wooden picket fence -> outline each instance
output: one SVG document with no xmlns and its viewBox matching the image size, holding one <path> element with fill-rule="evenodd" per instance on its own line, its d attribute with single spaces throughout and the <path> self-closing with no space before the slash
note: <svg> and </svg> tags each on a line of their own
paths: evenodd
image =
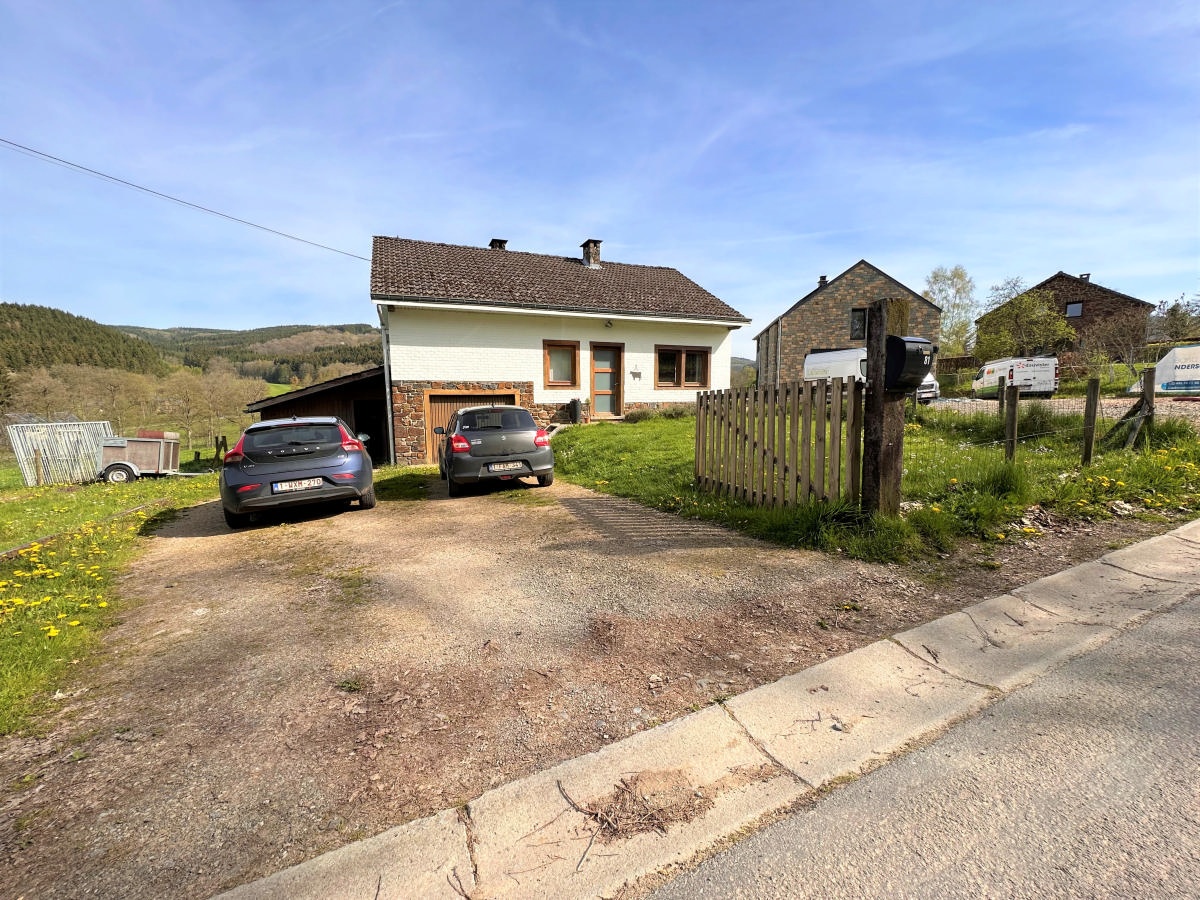
<svg viewBox="0 0 1200 900">
<path fill-rule="evenodd" d="M 863 434 L 863 386 L 854 380 L 837 378 L 830 381 L 795 382 L 777 386 L 702 392 L 697 397 L 695 475 L 699 488 L 759 506 L 791 507 L 817 499 L 847 498 L 856 503 L 860 496 Z"/>
</svg>

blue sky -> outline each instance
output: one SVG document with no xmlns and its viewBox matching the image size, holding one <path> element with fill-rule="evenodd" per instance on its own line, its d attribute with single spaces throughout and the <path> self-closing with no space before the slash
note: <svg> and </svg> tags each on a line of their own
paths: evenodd
<svg viewBox="0 0 1200 900">
<path fill-rule="evenodd" d="M 934 266 L 965 265 L 983 297 L 990 285 L 1017 274 L 1032 284 L 1062 269 L 1152 302 L 1200 292 L 1200 8 L 1193 2 L 718 2 L 463 0 L 456 2 L 223 2 L 0 0 L 0 138 L 253 222 L 368 258 L 375 233 L 485 247 L 491 237 L 507 238 L 509 249 L 568 255 L 587 237 L 601 238 L 604 259 L 675 267 L 755 321 L 735 338 L 735 354 L 753 355 L 753 334 L 811 289 L 864 257 L 918 292 Z M 0 147 L 0 300 L 56 307 L 109 324 L 232 328 L 375 321 L 368 290 L 369 263 L 258 231 Z"/>
</svg>

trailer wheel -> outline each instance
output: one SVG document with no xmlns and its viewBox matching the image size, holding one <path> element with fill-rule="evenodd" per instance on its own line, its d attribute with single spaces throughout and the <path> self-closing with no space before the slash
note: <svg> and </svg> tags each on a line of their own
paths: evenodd
<svg viewBox="0 0 1200 900">
<path fill-rule="evenodd" d="M 103 476 L 104 481 L 111 483 L 125 483 L 134 481 L 137 477 L 132 468 L 123 464 L 115 464 L 106 469 Z"/>
</svg>

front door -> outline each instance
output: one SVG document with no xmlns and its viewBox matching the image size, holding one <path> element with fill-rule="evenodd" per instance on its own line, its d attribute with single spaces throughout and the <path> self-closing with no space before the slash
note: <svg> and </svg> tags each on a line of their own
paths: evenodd
<svg viewBox="0 0 1200 900">
<path fill-rule="evenodd" d="M 591 344 L 591 405 L 594 415 L 601 418 L 622 416 L 622 394 L 623 344 Z"/>
</svg>

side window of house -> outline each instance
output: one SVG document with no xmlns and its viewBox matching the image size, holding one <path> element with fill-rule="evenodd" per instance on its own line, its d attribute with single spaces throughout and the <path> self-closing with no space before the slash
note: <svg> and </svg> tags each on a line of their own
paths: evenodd
<svg viewBox="0 0 1200 900">
<path fill-rule="evenodd" d="M 867 309 L 850 309 L 850 340 L 866 340 L 866 335 Z"/>
<path fill-rule="evenodd" d="M 1066 304 L 1066 317 L 1070 318 L 1075 317 L 1082 317 L 1082 302 L 1075 302 Z"/>
<path fill-rule="evenodd" d="M 579 342 L 545 340 L 543 344 L 544 354 L 544 369 L 545 387 L 550 388 L 577 388 L 579 384 Z"/>
<path fill-rule="evenodd" d="M 656 356 L 655 366 L 656 378 L 656 386 L 660 388 L 703 388 L 709 386 L 709 365 L 711 352 L 709 348 L 656 346 L 655 350 Z"/>
</svg>

